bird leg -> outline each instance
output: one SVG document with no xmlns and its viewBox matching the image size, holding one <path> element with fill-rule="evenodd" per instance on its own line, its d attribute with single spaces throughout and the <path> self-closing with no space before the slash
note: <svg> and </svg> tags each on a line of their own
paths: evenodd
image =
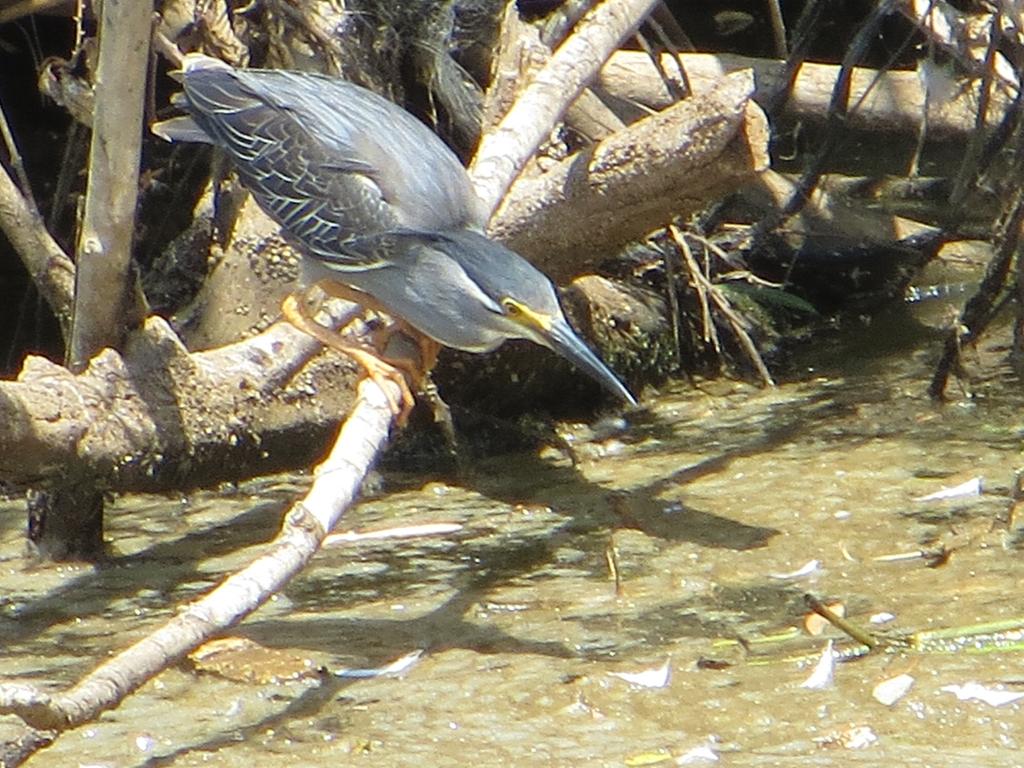
<svg viewBox="0 0 1024 768">
<path fill-rule="evenodd" d="M 419 363 L 405 357 L 385 357 L 387 363 L 406 372 L 419 385 L 436 363 L 441 346 L 438 342 L 423 334 L 399 318 L 394 318 L 389 310 L 367 294 L 338 282 L 330 280 L 322 280 L 315 285 L 327 295 L 356 303 L 365 308 L 392 317 L 393 322 L 373 335 L 375 346 L 386 351 L 391 338 L 397 333 L 402 333 L 418 343 L 419 350 Z"/>
<path fill-rule="evenodd" d="M 400 333 L 415 341 L 419 348 L 418 352 L 419 364 L 412 359 L 403 357 L 395 358 L 386 358 L 392 365 L 406 371 L 420 385 L 435 365 L 441 348 L 439 343 L 418 331 L 400 319 L 393 319 L 392 323 L 376 331 L 372 335 L 376 348 L 387 350 L 392 337 Z"/>
<path fill-rule="evenodd" d="M 287 297 L 282 305 L 282 314 L 287 321 L 300 330 L 315 338 L 322 343 L 347 355 L 360 365 L 371 379 L 380 386 L 386 381 L 392 381 L 398 386 L 401 393 L 400 404 L 391 394 L 389 388 L 381 387 L 387 397 L 392 411 L 395 415 L 399 426 L 404 426 L 415 402 L 407 379 L 398 366 L 381 358 L 376 351 L 368 346 L 345 338 L 340 334 L 316 322 L 310 314 L 304 303 L 301 303 L 293 293 Z M 410 365 L 412 361 L 401 361 Z M 335 294 L 325 289 L 325 293 Z"/>
</svg>

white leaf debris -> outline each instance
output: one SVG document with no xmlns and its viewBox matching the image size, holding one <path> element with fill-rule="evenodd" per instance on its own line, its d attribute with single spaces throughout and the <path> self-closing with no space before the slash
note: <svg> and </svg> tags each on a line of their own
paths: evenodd
<svg viewBox="0 0 1024 768">
<path fill-rule="evenodd" d="M 690 765 L 709 762 L 718 762 L 720 758 L 718 753 L 715 748 L 717 741 L 715 738 L 710 738 L 704 743 L 698 746 L 692 748 L 675 758 L 675 765 Z"/>
<path fill-rule="evenodd" d="M 833 682 L 834 670 L 836 661 L 833 649 L 833 642 L 829 640 L 811 674 L 799 687 L 810 689 L 823 689 L 831 686 Z"/>
<path fill-rule="evenodd" d="M 1024 697 L 1024 692 L 1014 692 L 988 686 L 973 681 L 960 685 L 952 684 L 941 687 L 940 691 L 953 693 L 960 701 L 975 700 L 996 708 L 1019 700 Z"/>
<path fill-rule="evenodd" d="M 638 687 L 651 688 L 665 688 L 671 680 L 671 658 L 666 658 L 665 662 L 658 667 L 633 673 L 627 672 L 608 672 L 610 676 L 616 677 Z"/>
<path fill-rule="evenodd" d="M 910 690 L 914 684 L 915 680 L 911 675 L 905 673 L 885 680 L 877 684 L 872 690 L 872 694 L 875 699 L 886 706 L 892 706 L 906 695 Z"/>
<path fill-rule="evenodd" d="M 801 578 L 809 575 L 820 569 L 820 561 L 816 559 L 809 561 L 799 568 L 792 572 L 784 573 L 769 574 L 770 577 L 779 580 L 789 580 Z"/>
<path fill-rule="evenodd" d="M 425 653 L 421 650 L 417 650 L 404 655 L 388 665 L 376 668 L 345 668 L 334 671 L 337 677 L 363 679 L 397 675 L 411 668 Z"/>
<path fill-rule="evenodd" d="M 943 500 L 971 496 L 979 496 L 982 492 L 982 476 L 977 476 L 959 485 L 940 489 L 937 491 L 927 495 L 914 498 L 913 501 L 920 502 L 925 502 Z"/>
<path fill-rule="evenodd" d="M 335 533 L 328 535 L 323 542 L 324 547 L 339 546 L 349 543 L 370 540 L 394 538 L 408 538 L 421 536 L 440 535 L 456 532 L 463 528 L 462 524 L 448 523 L 432 523 L 426 524 L 388 528 L 378 530 L 361 532 L 353 530 Z"/>
</svg>

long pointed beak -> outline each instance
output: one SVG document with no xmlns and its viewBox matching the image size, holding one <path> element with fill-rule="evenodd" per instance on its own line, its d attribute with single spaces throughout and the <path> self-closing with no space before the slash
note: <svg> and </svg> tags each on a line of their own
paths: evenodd
<svg viewBox="0 0 1024 768">
<path fill-rule="evenodd" d="M 619 379 L 562 318 L 555 318 L 550 327 L 544 335 L 549 347 L 630 405 L 637 405 L 637 400 Z"/>
</svg>

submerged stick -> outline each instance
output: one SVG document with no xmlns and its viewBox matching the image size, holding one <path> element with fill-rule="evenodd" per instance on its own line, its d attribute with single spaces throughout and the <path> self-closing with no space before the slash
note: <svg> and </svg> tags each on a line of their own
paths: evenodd
<svg viewBox="0 0 1024 768">
<path fill-rule="evenodd" d="M 811 594 L 805 594 L 804 599 L 810 609 L 841 631 L 857 642 L 865 646 L 869 649 L 873 649 L 878 645 L 878 641 L 868 632 L 832 611 L 819 600 Z"/>
</svg>

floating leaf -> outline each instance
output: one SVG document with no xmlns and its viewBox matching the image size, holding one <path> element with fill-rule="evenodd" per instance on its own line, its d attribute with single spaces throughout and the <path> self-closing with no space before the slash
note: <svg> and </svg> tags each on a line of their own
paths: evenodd
<svg viewBox="0 0 1024 768">
<path fill-rule="evenodd" d="M 658 667 L 634 673 L 624 672 L 608 672 L 612 676 L 617 677 L 633 685 L 648 688 L 663 688 L 669 684 L 671 677 L 671 660 L 668 658 Z"/>
<path fill-rule="evenodd" d="M 956 486 L 944 488 L 930 494 L 914 498 L 913 501 L 918 502 L 925 502 L 950 499 L 968 496 L 979 496 L 982 492 L 982 477 L 978 476 Z"/>
<path fill-rule="evenodd" d="M 820 569 L 820 561 L 816 559 L 807 562 L 799 568 L 791 572 L 785 573 L 781 573 L 769 574 L 770 577 L 779 580 L 790 580 L 804 577 L 813 573 Z"/>
<path fill-rule="evenodd" d="M 1024 692 L 1013 692 L 1002 689 L 989 687 L 973 681 L 960 685 L 953 684 L 941 687 L 940 691 L 953 693 L 960 701 L 975 700 L 996 708 L 1019 700 L 1024 697 Z"/>
<path fill-rule="evenodd" d="M 404 655 L 390 664 L 375 668 L 347 668 L 334 671 L 336 677 L 362 679 L 397 675 L 411 668 L 425 653 L 421 650 L 416 650 Z"/>
<path fill-rule="evenodd" d="M 835 655 L 833 651 L 833 642 L 829 640 L 812 673 L 799 687 L 810 689 L 823 689 L 832 685 L 835 665 Z"/>
</svg>

